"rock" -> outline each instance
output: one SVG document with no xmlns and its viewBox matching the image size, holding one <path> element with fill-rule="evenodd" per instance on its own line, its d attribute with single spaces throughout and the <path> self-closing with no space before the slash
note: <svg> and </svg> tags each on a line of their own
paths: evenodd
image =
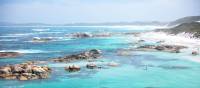
<svg viewBox="0 0 200 88">
<path fill-rule="evenodd" d="M 32 77 L 32 73 L 22 73 L 21 75 L 26 77 L 27 79 L 31 79 Z"/>
<path fill-rule="evenodd" d="M 11 73 L 11 68 L 8 66 L 4 66 L 6 67 L 0 67 L 0 74 L 7 74 Z"/>
<path fill-rule="evenodd" d="M 23 71 L 23 67 L 22 69 L 21 65 L 17 64 L 17 65 L 12 66 L 12 72 L 15 73 L 21 73 Z"/>
<path fill-rule="evenodd" d="M 41 79 L 45 79 L 48 78 L 48 73 L 41 73 L 43 74 L 39 74 L 39 78 Z"/>
<path fill-rule="evenodd" d="M 35 74 L 32 74 L 30 81 L 31 80 L 39 79 L 39 76 Z"/>
<path fill-rule="evenodd" d="M 100 57 L 102 52 L 100 50 L 96 49 L 92 49 L 92 50 L 87 51 L 77 54 L 70 55 L 62 57 L 55 58 L 51 61 L 58 62 L 68 62 L 78 60 L 82 60 L 95 59 L 99 57 Z"/>
<path fill-rule="evenodd" d="M 24 65 L 23 67 L 23 69 L 24 67 L 23 72 L 27 73 L 25 72 L 31 73 L 32 71 L 32 65 Z"/>
<path fill-rule="evenodd" d="M 22 81 L 24 81 L 28 80 L 28 78 L 24 76 L 20 76 L 18 79 Z"/>
<path fill-rule="evenodd" d="M 165 47 L 163 46 L 156 46 L 155 49 L 160 51 L 165 50 Z"/>
<path fill-rule="evenodd" d="M 97 65 L 93 63 L 89 63 L 91 64 L 87 64 L 86 66 L 88 69 L 92 69 L 97 68 Z"/>
<path fill-rule="evenodd" d="M 80 66 L 76 65 L 72 65 L 65 67 L 65 70 L 71 72 L 79 71 L 81 69 Z"/>
<path fill-rule="evenodd" d="M 101 56 L 100 55 L 102 52 L 99 50 L 97 49 L 93 49 L 89 51 L 89 57 L 97 58 Z"/>
<path fill-rule="evenodd" d="M 192 55 L 197 55 L 200 54 L 196 51 L 192 51 Z"/>
<path fill-rule="evenodd" d="M 32 72 L 36 74 L 44 73 L 47 72 L 43 69 L 41 68 L 43 67 L 38 66 L 34 66 L 33 68 L 32 66 Z"/>
<path fill-rule="evenodd" d="M 10 76 L 7 76 L 3 79 L 11 80 L 12 79 L 16 79 L 17 77 L 13 75 L 8 75 Z"/>
<path fill-rule="evenodd" d="M 170 51 L 173 53 L 180 53 L 180 49 L 176 49 L 174 50 Z"/>
<path fill-rule="evenodd" d="M 144 45 L 142 46 L 137 47 L 140 48 L 144 48 L 153 49 L 157 46 L 153 45 Z"/>
<path fill-rule="evenodd" d="M 39 79 L 48 78 L 48 76 L 51 71 L 51 69 L 49 67 L 45 66 L 37 66 L 30 62 L 26 62 L 28 63 L 14 64 L 16 65 L 1 66 L 0 69 L 0 78 L 7 79 L 13 79 L 24 80 L 28 80 Z"/>
<path fill-rule="evenodd" d="M 138 40 L 138 42 L 145 42 L 145 40 Z"/>
<path fill-rule="evenodd" d="M 74 38 L 87 38 L 92 37 L 92 34 L 85 32 L 83 33 L 73 33 L 69 35 L 66 35 L 71 37 Z"/>
<path fill-rule="evenodd" d="M 23 54 L 16 52 L 0 52 L 0 58 L 10 58 L 17 57 Z"/>
<path fill-rule="evenodd" d="M 47 66 L 43 66 L 42 69 L 43 69 L 47 72 L 51 72 L 51 68 L 50 68 Z"/>
<path fill-rule="evenodd" d="M 119 66 L 119 63 L 113 62 L 113 61 L 109 63 L 108 62 L 108 66 L 110 66 L 114 67 Z"/>
</svg>

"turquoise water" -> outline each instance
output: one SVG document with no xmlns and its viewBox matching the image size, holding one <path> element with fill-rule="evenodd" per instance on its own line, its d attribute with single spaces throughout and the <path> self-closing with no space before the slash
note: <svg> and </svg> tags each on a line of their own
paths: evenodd
<svg viewBox="0 0 200 88">
<path fill-rule="evenodd" d="M 31 30 L 38 27 L 0 27 L 0 51 L 6 50 L 17 51 L 26 53 L 23 56 L 15 58 L 4 59 L 0 59 L 0 65 L 12 64 L 19 63 L 30 60 L 48 60 L 51 58 L 76 53 L 94 48 L 101 49 L 103 53 L 102 57 L 95 62 L 104 66 L 104 68 L 100 69 L 86 69 L 85 64 L 87 64 L 87 61 L 81 61 L 73 62 L 73 64 L 77 64 L 81 66 L 81 71 L 72 73 L 66 72 L 63 68 L 69 64 L 65 63 L 54 63 L 50 62 L 46 64 L 51 67 L 52 67 L 53 71 L 49 79 L 33 80 L 29 81 L 7 80 L 0 79 L 0 88 L 200 88 L 200 63 L 191 61 L 184 59 L 183 54 L 178 54 L 163 52 L 154 52 L 134 51 L 130 51 L 131 55 L 129 56 L 118 56 L 116 52 L 120 49 L 125 49 L 130 47 L 134 45 L 134 41 L 129 41 L 130 36 L 126 35 L 115 35 L 111 37 L 103 38 L 72 39 L 65 37 L 65 34 L 69 33 L 78 32 L 90 32 L 94 33 L 99 32 L 104 32 L 104 31 L 113 33 L 128 32 L 140 32 L 147 31 L 146 28 L 141 28 L 143 27 L 132 29 L 125 28 L 99 27 L 43 27 L 50 30 L 39 31 Z M 50 37 L 59 38 L 55 41 L 53 41 L 46 43 L 36 43 L 28 42 L 34 37 Z M 112 61 L 114 61 L 120 64 L 118 67 L 110 67 L 105 64 Z M 170 68 L 174 66 L 185 67 L 183 68 Z"/>
</svg>

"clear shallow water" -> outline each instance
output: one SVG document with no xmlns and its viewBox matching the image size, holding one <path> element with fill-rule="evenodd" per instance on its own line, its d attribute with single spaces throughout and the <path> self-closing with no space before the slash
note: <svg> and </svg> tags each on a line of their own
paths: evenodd
<svg viewBox="0 0 200 88">
<path fill-rule="evenodd" d="M 6 80 L 0 79 L 0 88 L 199 88 L 200 86 L 200 63 L 190 61 L 182 58 L 185 58 L 183 54 L 177 54 L 162 52 L 153 52 L 131 51 L 131 56 L 118 56 L 116 52 L 119 49 L 126 48 L 130 47 L 130 43 L 135 41 L 130 41 L 128 36 L 117 35 L 112 37 L 104 38 L 73 39 L 65 38 L 65 34 L 69 33 L 78 32 L 110 32 L 114 33 L 125 32 L 140 32 L 147 31 L 147 29 L 142 27 L 138 28 L 135 27 L 130 29 L 121 27 L 117 28 L 107 27 L 43 27 L 49 30 L 34 30 L 38 27 L 0 27 L 0 51 L 10 50 L 11 51 L 17 51 L 25 53 L 23 56 L 15 58 L 4 59 L 0 59 L 0 65 L 12 64 L 19 63 L 30 60 L 47 60 L 51 58 L 61 56 L 95 48 L 103 50 L 103 57 L 97 60 L 96 63 L 104 65 L 106 68 L 90 70 L 92 69 L 86 69 L 84 65 L 89 62 L 83 61 L 74 62 L 82 67 L 81 71 L 73 73 L 69 73 L 65 71 L 63 67 L 69 65 L 65 63 L 48 63 L 47 65 L 53 68 L 53 71 L 49 79 L 36 80 L 30 81 Z M 46 43 L 36 43 L 28 42 L 34 37 L 53 37 L 58 38 L 57 41 L 53 41 Z M 120 63 L 119 67 L 107 67 L 106 64 L 111 61 L 114 61 Z M 185 68 L 170 68 L 174 66 L 179 66 Z M 42 27 L 39 28 L 42 29 Z"/>
</svg>

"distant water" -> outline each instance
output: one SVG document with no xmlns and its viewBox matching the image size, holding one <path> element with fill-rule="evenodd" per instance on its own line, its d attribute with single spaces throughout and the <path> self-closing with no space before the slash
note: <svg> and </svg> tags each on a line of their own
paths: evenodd
<svg viewBox="0 0 200 88">
<path fill-rule="evenodd" d="M 125 49 L 134 46 L 134 39 L 130 42 L 130 35 L 121 35 L 117 33 L 126 32 L 143 32 L 148 31 L 152 29 L 152 27 L 0 27 L 0 52 L 9 51 L 15 51 L 19 52 L 24 53 L 24 55 L 16 58 L 0 59 L 0 65 L 13 64 L 20 63 L 25 61 L 34 60 L 48 60 L 51 58 L 67 55 L 91 49 L 101 49 L 103 53 L 103 57 L 97 60 L 96 63 L 100 64 L 105 65 L 109 62 L 114 61 L 120 63 L 119 67 L 107 67 L 100 69 L 86 69 L 85 66 L 88 62 L 84 61 L 73 62 L 74 64 L 78 64 L 82 67 L 81 71 L 73 73 L 69 73 L 64 70 L 64 66 L 69 65 L 65 63 L 48 63 L 47 65 L 53 68 L 53 71 L 49 79 L 35 80 L 29 81 L 7 80 L 0 79 L 0 88 L 200 88 L 200 63 L 194 62 L 184 59 L 180 56 L 183 54 L 178 54 L 163 52 L 154 52 L 132 51 L 130 56 L 118 56 L 116 52 L 120 49 Z M 72 39 L 65 36 L 66 34 L 75 32 L 92 32 L 90 33 L 108 32 L 118 34 L 111 37 L 99 38 Z M 51 41 L 47 43 L 34 43 L 29 41 L 35 37 L 48 37 L 55 38 L 55 41 Z M 184 67 L 182 68 L 171 68 L 173 67 Z"/>
</svg>

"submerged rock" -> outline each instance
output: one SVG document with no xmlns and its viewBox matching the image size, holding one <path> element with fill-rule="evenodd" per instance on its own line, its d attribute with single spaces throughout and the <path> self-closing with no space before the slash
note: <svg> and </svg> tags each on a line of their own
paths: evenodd
<svg viewBox="0 0 200 88">
<path fill-rule="evenodd" d="M 138 42 L 145 42 L 145 40 L 138 40 Z"/>
<path fill-rule="evenodd" d="M 161 66 L 163 65 L 157 67 L 159 67 L 165 69 L 177 70 L 180 69 L 189 69 L 191 67 L 183 66 Z"/>
<path fill-rule="evenodd" d="M 23 54 L 16 52 L 0 52 L 0 58 L 10 58 L 17 57 Z"/>
<path fill-rule="evenodd" d="M 122 34 L 128 35 L 132 35 L 136 37 L 140 36 L 141 33 L 137 32 L 126 32 L 128 33 L 124 33 Z"/>
<path fill-rule="evenodd" d="M 28 63 L 14 64 L 16 65 L 1 66 L 0 69 L 0 78 L 7 79 L 11 79 L 26 80 L 41 79 L 48 78 L 48 76 L 51 71 L 52 70 L 48 67 L 46 66 L 37 66 L 32 63 L 26 62 Z"/>
<path fill-rule="evenodd" d="M 18 79 L 22 81 L 24 81 L 28 80 L 28 78 L 24 76 L 20 76 Z"/>
<path fill-rule="evenodd" d="M 101 56 L 101 52 L 102 54 L 101 50 L 96 49 L 92 49 L 92 50 L 87 51 L 77 54 L 65 56 L 63 57 L 59 57 L 52 60 L 55 62 L 68 62 L 76 60 L 82 60 L 91 59 L 95 59 Z"/>
</svg>

